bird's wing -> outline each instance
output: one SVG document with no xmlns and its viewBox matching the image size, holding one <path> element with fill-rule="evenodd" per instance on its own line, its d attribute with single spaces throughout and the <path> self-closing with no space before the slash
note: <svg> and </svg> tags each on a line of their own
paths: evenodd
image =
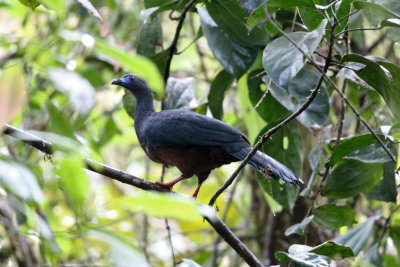
<svg viewBox="0 0 400 267">
<path fill-rule="evenodd" d="M 179 147 L 202 146 L 228 146 L 234 143 L 240 144 L 249 143 L 244 135 L 234 128 L 218 120 L 202 115 L 186 110 L 169 110 L 158 113 L 156 113 L 147 120 L 144 126 L 144 134 L 148 144 L 154 145 L 160 147 Z"/>
</svg>

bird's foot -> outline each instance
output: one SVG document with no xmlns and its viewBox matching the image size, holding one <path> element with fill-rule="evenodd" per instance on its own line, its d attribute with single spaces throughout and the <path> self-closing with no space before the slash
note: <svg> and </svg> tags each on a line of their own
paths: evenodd
<svg viewBox="0 0 400 267">
<path fill-rule="evenodd" d="M 200 182 L 197 186 L 195 191 L 192 196 L 196 201 L 197 197 L 197 196 L 201 187 L 202 184 Z"/>
<path fill-rule="evenodd" d="M 170 192 L 172 192 L 173 186 L 173 184 L 160 182 L 159 183 L 158 181 L 154 183 L 166 189 Z"/>
</svg>

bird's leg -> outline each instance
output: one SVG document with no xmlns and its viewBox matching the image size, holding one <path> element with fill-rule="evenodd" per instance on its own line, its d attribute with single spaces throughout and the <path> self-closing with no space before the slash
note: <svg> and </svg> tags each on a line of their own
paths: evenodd
<svg viewBox="0 0 400 267">
<path fill-rule="evenodd" d="M 173 188 L 174 185 L 179 182 L 185 179 L 189 178 L 191 177 L 187 177 L 182 174 L 181 176 L 167 183 L 159 182 L 155 182 L 155 184 L 156 184 L 167 189 L 171 192 Z"/>
<path fill-rule="evenodd" d="M 203 184 L 199 182 L 195 190 L 195 191 L 192 196 L 194 199 L 197 199 L 197 196 L 202 185 Z"/>
</svg>

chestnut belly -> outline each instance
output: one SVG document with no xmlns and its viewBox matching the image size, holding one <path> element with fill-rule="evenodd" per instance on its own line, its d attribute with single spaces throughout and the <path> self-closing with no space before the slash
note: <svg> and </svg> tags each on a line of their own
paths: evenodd
<svg viewBox="0 0 400 267">
<path fill-rule="evenodd" d="M 176 166 L 184 175 L 190 177 L 196 174 L 208 172 L 225 164 L 238 161 L 236 158 L 226 153 L 217 147 L 209 147 L 201 146 L 181 148 L 162 148 L 153 146 L 149 146 L 146 150 L 146 154 L 154 161 L 164 164 Z"/>
</svg>

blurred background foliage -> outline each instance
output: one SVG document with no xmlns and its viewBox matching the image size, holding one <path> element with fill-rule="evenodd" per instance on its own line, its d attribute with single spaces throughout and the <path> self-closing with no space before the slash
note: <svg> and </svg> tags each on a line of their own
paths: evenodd
<svg viewBox="0 0 400 267">
<path fill-rule="evenodd" d="M 307 0 L 300 1 L 258 0 L 197 1 L 187 14 L 171 66 L 171 78 L 165 83 L 168 56 L 181 12 L 189 0 L 98 0 L 0 0 L 0 120 L 26 130 L 52 143 L 56 148 L 54 155 L 48 156 L 8 135 L 1 136 L 0 145 L 0 264 L 6 266 L 25 266 L 71 264 L 97 266 L 170 266 L 174 264 L 192 266 L 244 266 L 243 262 L 200 216 L 197 205 L 188 199 L 164 194 L 148 193 L 114 181 L 84 169 L 83 157 L 93 159 L 151 181 L 159 180 L 163 166 L 152 163 L 145 155 L 138 143 L 131 118 L 135 105 L 134 98 L 111 85 L 109 81 L 131 71 L 146 79 L 157 100 L 162 100 L 165 108 L 187 108 L 222 120 L 245 133 L 253 143 L 265 132 L 301 106 L 317 83 L 320 74 L 306 57 L 282 35 L 281 29 L 315 62 L 323 67 L 332 40 L 333 53 L 328 75 L 397 159 L 400 111 L 400 46 L 400 2 L 396 0 L 353 1 Z M 360 120 L 342 100 L 332 84 L 325 79 L 318 95 L 309 108 L 295 120 L 278 131 L 263 147 L 268 154 L 283 162 L 306 182 L 301 189 L 266 179 L 247 168 L 240 175 L 240 179 L 217 200 L 220 216 L 265 265 L 293 263 L 297 266 L 360 266 L 400 266 L 400 217 L 399 213 L 397 165 L 382 148 Z M 239 164 L 232 164 L 215 170 L 203 186 L 197 201 L 205 204 Z M 175 191 L 191 196 L 197 179 L 191 179 L 176 185 Z M 171 180 L 179 175 L 177 168 L 168 168 L 164 179 Z M 169 218 L 170 238 L 163 217 Z M 330 240 L 345 246 L 325 242 Z"/>
</svg>

